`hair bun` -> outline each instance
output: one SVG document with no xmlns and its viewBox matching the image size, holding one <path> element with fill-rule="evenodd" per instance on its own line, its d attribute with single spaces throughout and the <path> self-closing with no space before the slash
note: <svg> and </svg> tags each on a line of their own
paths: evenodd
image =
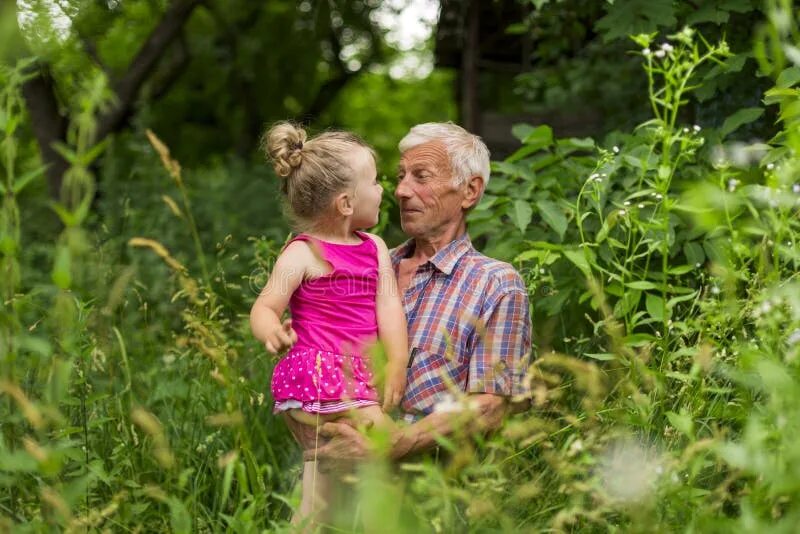
<svg viewBox="0 0 800 534">
<path fill-rule="evenodd" d="M 276 174 L 281 177 L 287 177 L 297 168 L 302 164 L 302 149 L 307 137 L 305 130 L 300 127 L 288 122 L 279 122 L 271 127 L 264 136 L 263 147 L 273 164 Z"/>
</svg>

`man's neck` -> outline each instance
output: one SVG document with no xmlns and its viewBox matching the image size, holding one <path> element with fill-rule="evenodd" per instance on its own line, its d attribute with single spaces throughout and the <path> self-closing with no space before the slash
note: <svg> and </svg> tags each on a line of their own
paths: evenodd
<svg viewBox="0 0 800 534">
<path fill-rule="evenodd" d="M 462 235 L 466 232 L 466 221 L 462 219 L 456 223 L 443 228 L 442 231 L 434 235 L 414 238 L 415 247 L 412 256 L 416 262 L 423 263 L 433 257 L 437 252 Z"/>
</svg>

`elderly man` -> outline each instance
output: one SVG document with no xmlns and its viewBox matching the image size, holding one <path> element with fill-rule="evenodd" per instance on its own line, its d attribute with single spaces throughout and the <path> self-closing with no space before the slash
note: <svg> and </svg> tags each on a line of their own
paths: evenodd
<svg viewBox="0 0 800 534">
<path fill-rule="evenodd" d="M 408 322 L 410 355 L 407 387 L 401 406 L 409 425 L 400 427 L 392 435 L 390 456 L 395 459 L 434 448 L 437 436 L 448 436 L 459 430 L 453 411 L 452 390 L 457 389 L 469 396 L 463 408 L 471 411 L 469 419 L 483 430 L 497 429 L 508 411 L 524 406 L 529 392 L 525 377 L 530 361 L 531 346 L 529 308 L 526 288 L 520 276 L 511 265 L 487 257 L 474 250 L 466 230 L 466 215 L 480 200 L 490 176 L 489 151 L 480 138 L 451 123 L 426 123 L 414 127 L 399 143 L 401 154 L 395 195 L 399 203 L 402 229 L 412 239 L 392 251 L 392 260 Z M 322 426 L 321 434 L 331 439 L 319 448 L 305 451 L 306 458 L 355 460 L 369 455 L 368 440 L 349 424 L 332 422 Z M 301 430 L 298 425 L 291 424 L 295 433 Z"/>
</svg>

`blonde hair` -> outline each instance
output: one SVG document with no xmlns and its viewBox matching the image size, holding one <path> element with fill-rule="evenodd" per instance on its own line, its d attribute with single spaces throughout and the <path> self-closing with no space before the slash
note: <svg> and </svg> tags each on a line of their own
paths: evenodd
<svg viewBox="0 0 800 534">
<path fill-rule="evenodd" d="M 308 140 L 304 129 L 298 125 L 288 122 L 279 122 L 272 126 L 262 137 L 262 147 L 273 164 L 276 174 L 282 179 L 281 189 L 285 197 L 287 214 L 298 229 L 308 229 L 330 212 L 333 197 L 352 184 L 353 170 L 345 158 L 356 147 L 366 148 L 375 158 L 374 150 L 357 136 L 348 132 L 324 132 Z"/>
<path fill-rule="evenodd" d="M 454 185 L 461 185 L 474 176 L 481 176 L 486 186 L 490 180 L 490 153 L 487 147 L 480 137 L 451 122 L 445 123 L 425 123 L 414 126 L 399 143 L 398 147 L 401 153 L 428 142 L 437 141 L 443 143 L 447 151 L 454 176 Z"/>
</svg>

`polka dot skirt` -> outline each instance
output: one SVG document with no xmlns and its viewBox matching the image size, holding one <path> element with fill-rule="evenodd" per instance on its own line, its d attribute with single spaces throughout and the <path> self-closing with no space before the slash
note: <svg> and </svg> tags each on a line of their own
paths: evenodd
<svg viewBox="0 0 800 534">
<path fill-rule="evenodd" d="M 369 405 L 378 402 L 378 395 L 372 383 L 373 375 L 366 361 L 359 355 L 343 355 L 327 351 L 308 348 L 295 348 L 280 360 L 274 369 L 271 384 L 271 391 L 276 403 L 276 410 L 285 409 L 294 406 L 302 407 L 306 411 L 325 413 L 338 410 L 326 410 L 325 405 L 332 407 L 346 406 L 358 401 L 368 401 Z M 299 405 L 286 401 L 298 401 Z M 355 404 L 364 405 L 364 402 L 356 402 Z"/>
</svg>

